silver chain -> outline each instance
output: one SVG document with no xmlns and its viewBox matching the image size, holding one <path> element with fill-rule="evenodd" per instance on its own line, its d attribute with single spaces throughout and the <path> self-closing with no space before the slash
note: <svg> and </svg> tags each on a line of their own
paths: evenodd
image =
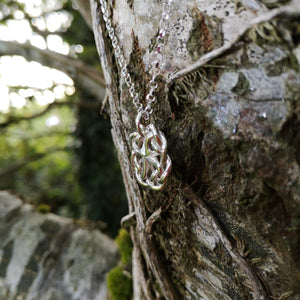
<svg viewBox="0 0 300 300">
<path fill-rule="evenodd" d="M 161 68 L 163 60 L 163 55 L 162 51 L 165 44 L 165 37 L 167 32 L 168 20 L 170 16 L 170 8 L 172 0 L 162 0 L 162 10 L 160 22 L 160 27 L 158 35 L 156 39 L 156 48 L 152 55 L 154 59 L 151 65 L 150 73 L 152 77 L 149 83 L 149 90 L 146 96 L 146 103 L 144 107 L 141 102 L 139 96 L 136 91 L 135 85 L 127 69 L 124 56 L 122 53 L 120 44 L 116 35 L 110 19 L 106 1 L 104 0 L 100 0 L 101 9 L 105 23 L 105 25 L 112 43 L 117 61 L 121 70 L 121 74 L 129 90 L 130 95 L 136 108 L 138 113 L 141 113 L 144 120 L 148 120 L 153 111 L 152 107 L 152 103 L 156 101 L 155 91 L 158 87 L 156 80 L 157 76 L 161 74 Z"/>
<path fill-rule="evenodd" d="M 121 70 L 121 75 L 125 82 L 129 90 L 130 95 L 137 110 L 136 123 L 136 131 L 130 134 L 131 152 L 131 161 L 137 181 L 143 186 L 148 187 L 154 190 L 161 190 L 165 184 L 172 167 L 172 162 L 167 152 L 167 142 L 164 134 L 148 121 L 152 112 L 152 103 L 156 101 L 155 91 L 158 87 L 157 76 L 160 75 L 163 61 L 163 57 L 162 50 L 165 44 L 165 37 L 167 32 L 168 20 L 170 16 L 170 7 L 172 0 L 162 0 L 162 12 L 160 22 L 160 27 L 156 41 L 156 48 L 152 55 L 152 60 L 150 72 L 152 77 L 149 83 L 149 88 L 145 100 L 145 105 L 141 102 L 134 83 L 127 69 L 124 56 L 121 50 L 121 47 L 112 24 L 107 6 L 106 0 L 99 0 L 103 17 L 108 34 L 111 40 L 117 62 Z"/>
</svg>

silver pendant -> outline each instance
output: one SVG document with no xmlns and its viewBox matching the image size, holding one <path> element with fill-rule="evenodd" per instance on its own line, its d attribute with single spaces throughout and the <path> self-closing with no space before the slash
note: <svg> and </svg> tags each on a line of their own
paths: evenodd
<svg viewBox="0 0 300 300">
<path fill-rule="evenodd" d="M 131 161 L 137 181 L 143 186 L 148 187 L 154 190 L 158 190 L 162 189 L 166 182 L 167 178 L 170 173 L 172 164 L 171 160 L 167 152 L 167 142 L 163 133 L 155 128 L 154 124 L 150 124 L 145 126 L 141 123 L 142 114 L 140 112 L 136 118 L 136 125 L 137 131 L 130 134 L 130 139 L 132 148 L 131 157 Z"/>
</svg>

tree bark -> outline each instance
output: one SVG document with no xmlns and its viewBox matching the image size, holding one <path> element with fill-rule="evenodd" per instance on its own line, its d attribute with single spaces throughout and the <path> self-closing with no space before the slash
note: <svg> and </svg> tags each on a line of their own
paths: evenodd
<svg viewBox="0 0 300 300">
<path fill-rule="evenodd" d="M 134 131 L 135 110 L 117 65 L 97 0 L 90 0 L 96 42 L 107 86 L 113 137 L 122 169 L 131 217 L 137 219 L 130 231 L 134 245 L 133 261 L 134 299 L 265 299 L 300 299 L 299 236 L 300 199 L 299 164 L 300 137 L 299 104 L 300 81 L 299 66 L 300 60 L 299 31 L 300 1 L 215 1 L 184 1 L 174 0 L 172 4 L 168 40 L 164 49 L 164 64 L 159 83 L 157 102 L 153 106 L 156 126 L 167 136 L 169 154 L 173 162 L 172 173 L 163 191 L 156 192 L 140 187 L 136 182 L 130 163 L 129 135 Z M 160 2 L 135 0 L 131 1 L 119 0 L 108 3 L 113 26 L 120 42 L 127 65 L 141 99 L 145 96 L 150 78 L 151 51 L 155 46 L 161 12 Z"/>
</svg>

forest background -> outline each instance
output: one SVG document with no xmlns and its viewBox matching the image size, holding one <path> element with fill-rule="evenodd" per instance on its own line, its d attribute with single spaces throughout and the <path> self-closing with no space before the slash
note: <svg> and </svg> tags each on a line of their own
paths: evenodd
<svg viewBox="0 0 300 300">
<path fill-rule="evenodd" d="M 49 211 L 62 216 L 81 219 L 98 220 L 100 228 L 110 235 L 115 236 L 119 227 L 120 219 L 127 211 L 127 204 L 119 167 L 110 133 L 110 124 L 105 105 L 100 104 L 105 96 L 104 80 L 101 76 L 99 59 L 95 45 L 92 31 L 80 14 L 78 3 L 70 0 L 40 1 L 14 1 L 0 0 L 0 84 L 1 88 L 0 115 L 0 190 L 9 190 L 33 204 L 41 211 Z"/>
</svg>

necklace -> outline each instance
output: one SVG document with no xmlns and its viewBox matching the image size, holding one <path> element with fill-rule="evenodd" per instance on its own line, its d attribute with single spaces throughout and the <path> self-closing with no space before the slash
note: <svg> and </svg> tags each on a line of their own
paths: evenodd
<svg viewBox="0 0 300 300">
<path fill-rule="evenodd" d="M 100 0 L 101 10 L 107 31 L 112 43 L 117 62 L 121 71 L 121 75 L 127 86 L 134 105 L 137 109 L 136 124 L 136 131 L 130 135 L 131 150 L 131 162 L 137 181 L 143 186 L 148 187 L 154 190 L 161 190 L 165 184 L 168 176 L 170 174 L 172 163 L 167 151 L 167 142 L 165 136 L 160 130 L 156 129 L 155 125 L 151 122 L 150 117 L 153 111 L 152 106 L 156 99 L 154 93 L 158 86 L 156 79 L 161 72 L 161 66 L 163 59 L 162 50 L 165 44 L 165 36 L 167 32 L 168 21 L 170 14 L 170 8 L 172 0 L 162 0 L 162 10 L 160 22 L 160 27 L 156 41 L 156 49 L 153 54 L 155 58 L 150 71 L 152 78 L 149 83 L 149 90 L 146 96 L 144 106 L 141 101 L 137 92 L 136 93 L 135 85 L 127 69 L 124 57 L 121 51 L 121 47 L 116 35 L 110 19 L 106 1 Z"/>
</svg>

